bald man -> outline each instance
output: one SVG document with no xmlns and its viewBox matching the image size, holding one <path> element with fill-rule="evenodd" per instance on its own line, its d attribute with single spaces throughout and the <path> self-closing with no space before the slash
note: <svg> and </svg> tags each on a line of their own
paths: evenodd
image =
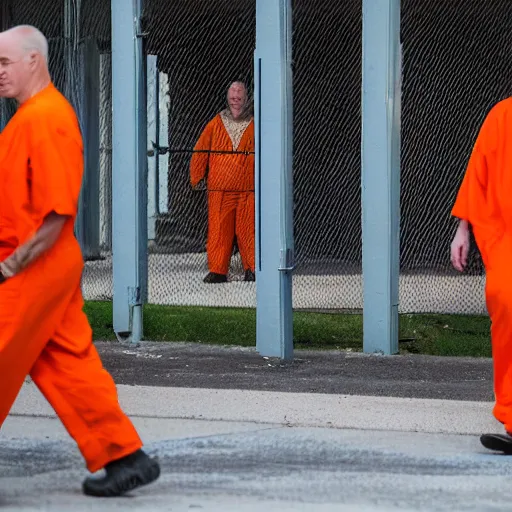
<svg viewBox="0 0 512 512">
<path fill-rule="evenodd" d="M 80 284 L 83 265 L 81 250 L 74 236 L 74 227 L 83 172 L 83 147 L 78 121 L 71 106 L 52 84 L 47 65 L 48 46 L 45 37 L 32 26 L 20 26 L 0 33 L 0 97 L 17 99 L 18 110 L 0 135 L 0 370 L 2 389 L 0 396 L 0 425 L 4 422 L 27 374 L 31 376 L 36 385 L 52 406 L 81 451 L 90 473 L 105 469 L 104 477 L 87 477 L 83 484 L 83 492 L 88 495 L 104 497 L 119 495 L 156 480 L 161 472 L 158 463 L 142 451 L 142 443 L 132 424 L 120 408 L 114 382 L 104 368 L 92 342 L 92 332 L 84 312 Z"/>
<path fill-rule="evenodd" d="M 255 281 L 255 209 L 254 186 L 254 123 L 248 99 L 247 89 L 242 82 L 233 82 L 228 89 L 227 97 L 228 107 L 215 116 L 206 126 L 195 147 L 190 166 L 191 187 L 196 187 L 202 179 L 207 179 L 208 197 L 208 222 L 207 251 L 209 272 L 203 281 L 207 283 L 225 283 L 236 236 L 245 273 L 244 277 L 245 281 Z"/>
</svg>

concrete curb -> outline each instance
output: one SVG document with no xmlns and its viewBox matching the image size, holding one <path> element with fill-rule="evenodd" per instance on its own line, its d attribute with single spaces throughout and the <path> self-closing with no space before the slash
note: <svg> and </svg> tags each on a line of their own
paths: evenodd
<svg viewBox="0 0 512 512">
<path fill-rule="evenodd" d="M 478 435 L 483 432 L 503 433 L 503 427 L 492 416 L 492 403 L 444 400 L 298 393 L 287 393 L 233 390 L 220 390 L 118 385 L 120 403 L 127 414 L 134 417 L 181 419 L 192 419 L 284 425 L 292 427 L 319 427 L 414 432 Z M 54 412 L 33 383 L 28 382 L 23 387 L 11 411 L 11 415 L 32 416 L 55 416 Z"/>
</svg>

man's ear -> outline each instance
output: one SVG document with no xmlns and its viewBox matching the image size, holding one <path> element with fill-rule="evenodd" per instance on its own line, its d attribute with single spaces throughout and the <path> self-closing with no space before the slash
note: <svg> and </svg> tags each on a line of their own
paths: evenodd
<svg viewBox="0 0 512 512">
<path fill-rule="evenodd" d="M 31 70 L 35 69 L 38 63 L 38 62 L 41 57 L 39 53 L 34 51 L 31 51 L 29 55 L 29 65 Z"/>
</svg>

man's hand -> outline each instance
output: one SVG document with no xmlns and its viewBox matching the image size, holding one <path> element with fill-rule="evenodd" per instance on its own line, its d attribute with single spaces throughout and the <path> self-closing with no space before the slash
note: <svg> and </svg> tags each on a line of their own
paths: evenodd
<svg viewBox="0 0 512 512">
<path fill-rule="evenodd" d="M 454 238 L 451 245 L 451 262 L 455 269 L 462 273 L 467 265 L 467 263 L 470 245 L 470 240 L 469 225 L 467 221 L 461 220 Z"/>
<path fill-rule="evenodd" d="M 17 248 L 8 258 L 0 263 L 0 275 L 3 275 L 3 280 L 13 277 L 18 274 L 37 259 L 54 245 L 59 237 L 61 232 L 68 217 L 51 212 L 44 220 L 41 226 L 34 236 L 22 245 Z M 2 279 L 0 277 L 0 284 Z"/>
</svg>

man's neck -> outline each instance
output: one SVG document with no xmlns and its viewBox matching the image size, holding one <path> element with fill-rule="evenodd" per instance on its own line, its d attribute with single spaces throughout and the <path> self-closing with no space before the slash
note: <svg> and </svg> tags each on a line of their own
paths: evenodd
<svg viewBox="0 0 512 512">
<path fill-rule="evenodd" d="M 243 122 L 249 120 L 251 116 L 250 110 L 246 107 L 241 110 L 236 112 L 235 111 L 236 117 L 231 109 L 231 108 L 226 109 L 229 116 L 234 122 Z"/>
<path fill-rule="evenodd" d="M 21 96 L 17 98 L 19 105 L 23 105 L 27 101 L 49 86 L 51 82 L 50 76 L 45 76 L 36 81 L 27 88 Z"/>
</svg>

